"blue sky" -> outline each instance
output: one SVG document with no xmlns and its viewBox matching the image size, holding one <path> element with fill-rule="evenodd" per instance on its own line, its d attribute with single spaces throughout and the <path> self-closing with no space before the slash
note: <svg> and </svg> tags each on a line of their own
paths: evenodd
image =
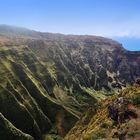
<svg viewBox="0 0 140 140">
<path fill-rule="evenodd" d="M 86 34 L 103 36 L 112 38 L 117 40 L 123 43 L 124 47 L 130 50 L 140 50 L 140 0 L 0 0 L 0 24 L 7 24 L 26 27 L 36 30 L 49 32 L 69 34 Z"/>
</svg>

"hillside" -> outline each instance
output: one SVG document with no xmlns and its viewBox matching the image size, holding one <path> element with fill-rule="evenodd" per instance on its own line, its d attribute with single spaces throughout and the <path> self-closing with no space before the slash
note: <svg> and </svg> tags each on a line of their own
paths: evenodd
<svg viewBox="0 0 140 140">
<path fill-rule="evenodd" d="M 115 121 L 110 118 L 109 115 L 109 111 L 108 109 L 109 105 L 116 101 L 116 99 L 118 99 L 120 95 L 115 95 L 109 98 L 102 102 L 100 102 L 96 110 L 92 108 L 89 109 L 83 116 L 75 125 L 66 136 L 65 139 L 66 140 L 92 140 L 102 139 L 105 140 L 114 140 L 112 139 L 119 140 L 139 140 L 140 136 L 140 87 L 136 86 L 133 86 L 121 91 L 120 93 L 123 98 L 125 97 L 129 102 L 128 107 L 127 114 L 129 118 L 128 118 L 122 123 L 118 126 L 115 122 Z M 129 109 L 129 113 L 128 111 Z"/>
<path fill-rule="evenodd" d="M 29 134 L 25 137 L 26 139 L 33 138 L 36 140 L 42 140 L 43 136 L 47 134 L 59 135 L 59 136 L 64 137 L 68 132 L 81 117 L 83 113 L 90 107 L 95 108 L 98 102 L 102 101 L 114 94 L 119 92 L 118 90 L 123 89 L 133 83 L 137 77 L 140 77 L 140 52 L 131 52 L 126 50 L 117 42 L 106 38 L 95 36 L 81 36 L 43 33 L 30 30 L 24 28 L 1 25 L 0 28 L 0 99 L 0 110 L 2 119 L 11 124 L 12 129 L 21 130 L 17 133 L 24 135 Z M 0 139 L 6 140 L 3 137 L 6 133 L 1 133 Z M 6 130 L 8 125 L 3 125 Z M 9 133 L 13 135 L 11 130 Z"/>
</svg>

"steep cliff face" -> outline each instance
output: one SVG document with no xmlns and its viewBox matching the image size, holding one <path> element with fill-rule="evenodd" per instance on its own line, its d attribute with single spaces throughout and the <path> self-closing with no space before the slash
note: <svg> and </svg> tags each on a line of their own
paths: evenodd
<svg viewBox="0 0 140 140">
<path fill-rule="evenodd" d="M 140 76 L 140 52 L 130 52 L 124 49 L 120 44 L 115 41 L 101 37 L 91 36 L 76 36 L 70 35 L 66 36 L 60 34 L 42 33 L 22 28 L 13 27 L 2 25 L 4 26 L 0 26 L 0 102 L 0 111 L 6 119 L 12 123 L 17 128 L 33 137 L 37 140 L 41 140 L 43 135 L 47 133 L 60 134 L 58 135 L 64 136 L 81 116 L 83 112 L 87 110 L 90 106 L 94 107 L 97 102 L 107 98 L 107 96 L 114 93 L 119 89 L 120 89 L 134 82 L 135 78 Z"/>
</svg>

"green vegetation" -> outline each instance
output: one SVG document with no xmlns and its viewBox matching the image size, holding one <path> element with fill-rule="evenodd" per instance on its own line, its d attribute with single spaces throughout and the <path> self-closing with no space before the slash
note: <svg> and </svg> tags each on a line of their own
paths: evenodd
<svg viewBox="0 0 140 140">
<path fill-rule="evenodd" d="M 114 95 L 104 100 L 99 103 L 97 108 L 96 113 L 92 113 L 90 109 L 76 124 L 70 131 L 67 135 L 66 134 L 65 140 L 77 139 L 78 140 L 83 139 L 81 140 L 108 139 L 112 139 L 113 136 L 117 131 L 118 135 L 117 137 L 122 135 L 126 135 L 126 137 L 131 138 L 133 137 L 138 138 L 140 135 L 140 131 L 139 116 L 135 116 L 135 117 L 139 117 L 137 119 L 127 120 L 119 126 L 119 129 L 114 122 L 108 115 L 108 106 L 117 99 L 119 95 Z M 134 87 L 136 86 L 128 88 L 127 88 L 119 92 L 121 92 L 121 96 L 125 97 L 129 102 L 131 104 L 130 109 L 131 113 L 137 114 L 139 115 L 139 108 L 137 102 L 138 98 L 139 100 L 140 92 L 140 87 Z M 86 118 L 85 116 L 92 116 L 88 120 Z M 86 123 L 83 123 L 86 119 Z"/>
<path fill-rule="evenodd" d="M 34 138 L 29 135 L 26 134 L 21 131 L 14 126 L 13 127 L 13 123 L 12 125 L 0 112 L 0 139 L 3 140 L 34 140 Z"/>
<path fill-rule="evenodd" d="M 94 89 L 88 88 L 83 87 L 83 91 L 84 90 L 90 95 L 99 101 L 103 100 L 107 97 L 103 94 L 102 90 L 101 92 L 99 91 L 95 91 Z"/>
<path fill-rule="evenodd" d="M 136 96 L 134 96 L 132 101 L 134 105 L 138 106 L 139 108 L 140 106 L 140 95 Z"/>
<path fill-rule="evenodd" d="M 140 64 L 140 53 L 130 52 L 124 50 L 120 44 L 112 40 L 100 37 L 92 36 L 78 36 L 68 35 L 68 36 L 57 34 L 35 32 L 18 28 L 18 33 L 15 29 L 11 32 L 7 30 L 0 33 L 0 112 L 7 121 L 11 123 L 9 130 L 4 124 L 4 131 L 0 130 L 0 140 L 4 133 L 5 129 L 9 133 L 5 139 L 7 140 L 10 135 L 13 136 L 12 139 L 16 140 L 15 136 L 11 130 L 11 126 L 16 131 L 17 135 L 21 135 L 27 139 L 32 137 L 36 140 L 42 140 L 44 135 L 48 139 L 60 139 L 66 135 L 73 126 L 72 133 L 76 133 L 76 135 L 71 137 L 71 140 L 87 138 L 90 136 L 94 138 L 100 137 L 101 138 L 105 137 L 109 130 L 111 130 L 113 126 L 113 121 L 107 118 L 107 105 L 113 101 L 116 97 L 115 93 L 119 93 L 118 89 L 122 90 L 125 86 L 133 83 L 135 78 L 140 74 L 139 68 Z M 139 106 L 139 97 L 135 96 L 133 100 L 134 105 Z M 49 132 L 55 128 L 55 133 L 51 133 Z M 139 80 L 137 80 L 137 84 L 139 84 Z M 79 127 L 77 129 L 77 123 Z"/>
</svg>

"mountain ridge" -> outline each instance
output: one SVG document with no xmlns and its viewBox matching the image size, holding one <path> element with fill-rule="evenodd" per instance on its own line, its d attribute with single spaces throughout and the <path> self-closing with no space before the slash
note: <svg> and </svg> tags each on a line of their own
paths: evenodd
<svg viewBox="0 0 140 140">
<path fill-rule="evenodd" d="M 117 94 L 120 90 L 125 88 L 133 83 L 137 77 L 140 77 L 140 52 L 131 52 L 124 49 L 120 43 L 103 37 L 91 36 L 64 35 L 38 32 L 25 29 L 17 31 L 18 30 L 11 31 L 11 25 L 10 27 L 10 32 L 6 25 L 6 31 L 0 31 L 0 63 L 1 67 L 0 74 L 0 111 L 4 117 L 16 127 L 36 140 L 42 140 L 44 135 L 47 133 L 55 137 L 59 136 L 64 137 L 68 132 L 81 117 L 83 113 L 90 107 L 94 108 L 97 103 L 104 100 L 113 94 Z M 9 107 L 14 104 L 13 108 Z M 28 119 L 24 119 L 25 115 Z M 21 118 L 18 117 L 20 113 Z"/>
<path fill-rule="evenodd" d="M 119 43 L 118 42 L 110 38 L 102 37 L 103 36 L 89 35 L 79 35 L 69 34 L 55 33 L 45 32 L 37 31 L 22 27 L 18 26 L 14 26 L 5 24 L 0 24 L 0 33 L 11 33 L 19 35 L 21 34 L 22 35 L 26 35 L 24 36 L 28 35 L 28 34 L 32 36 L 34 33 L 35 37 L 38 37 L 39 38 L 42 33 L 42 37 L 46 35 L 46 37 L 49 36 L 47 37 L 51 36 L 49 37 L 53 36 L 54 39 L 58 37 L 59 38 L 64 37 L 68 38 L 72 38 L 72 39 L 76 38 L 76 37 L 80 39 L 80 38 L 84 37 L 98 39 L 98 38 L 103 39 L 107 39 L 105 40 L 111 41 L 115 43 Z M 37 35 L 39 36 L 36 36 Z"/>
</svg>

